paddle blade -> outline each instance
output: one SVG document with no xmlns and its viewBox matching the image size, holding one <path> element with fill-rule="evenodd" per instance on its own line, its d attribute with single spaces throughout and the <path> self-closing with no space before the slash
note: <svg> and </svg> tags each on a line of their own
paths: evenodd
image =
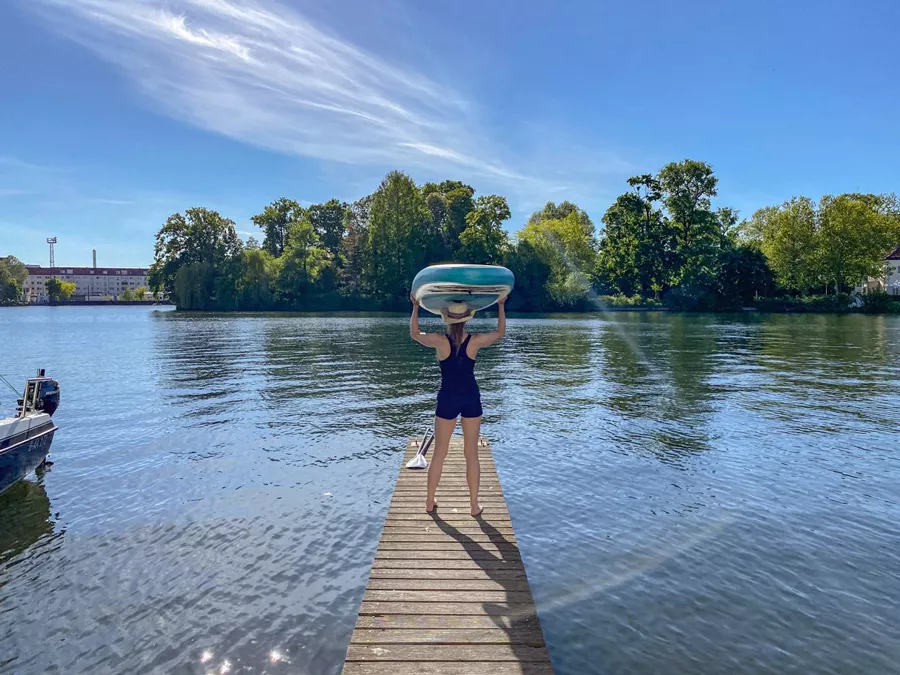
<svg viewBox="0 0 900 675">
<path fill-rule="evenodd" d="M 411 469 L 424 469 L 428 467 L 427 461 L 423 454 L 417 454 L 406 464 L 406 468 Z"/>
</svg>

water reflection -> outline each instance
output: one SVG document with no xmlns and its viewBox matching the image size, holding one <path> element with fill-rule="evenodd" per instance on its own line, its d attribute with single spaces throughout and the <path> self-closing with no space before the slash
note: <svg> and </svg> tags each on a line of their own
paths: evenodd
<svg viewBox="0 0 900 675">
<path fill-rule="evenodd" d="M 53 533 L 50 509 L 50 501 L 43 485 L 28 478 L 16 483 L 0 495 L 0 580 L 2 580 L 3 565 L 26 551 L 43 537 Z"/>
</svg>

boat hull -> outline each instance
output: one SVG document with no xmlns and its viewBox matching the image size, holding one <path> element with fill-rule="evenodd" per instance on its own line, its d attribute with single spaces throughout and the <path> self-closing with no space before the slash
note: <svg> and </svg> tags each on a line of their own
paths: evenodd
<svg viewBox="0 0 900 675">
<path fill-rule="evenodd" d="M 53 423 L 48 421 L 23 433 L 3 440 L 0 444 L 0 493 L 33 471 L 43 463 L 48 455 L 55 432 L 57 428 Z"/>
</svg>

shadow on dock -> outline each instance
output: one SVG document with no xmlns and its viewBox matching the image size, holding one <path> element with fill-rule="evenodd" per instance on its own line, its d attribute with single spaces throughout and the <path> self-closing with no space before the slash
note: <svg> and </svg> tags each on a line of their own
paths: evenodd
<svg viewBox="0 0 900 675">
<path fill-rule="evenodd" d="M 498 555 L 442 519 L 436 509 L 430 516 L 440 530 L 460 544 L 471 556 L 471 560 L 510 597 L 525 591 L 531 596 L 517 544 L 509 541 L 501 532 L 481 516 L 474 519 L 491 544 L 497 548 Z M 534 647 L 546 647 L 532 598 L 525 612 L 515 609 L 510 601 L 506 604 L 483 602 L 482 606 L 486 615 L 491 617 L 497 628 L 507 633 L 510 647 L 525 672 Z"/>
</svg>

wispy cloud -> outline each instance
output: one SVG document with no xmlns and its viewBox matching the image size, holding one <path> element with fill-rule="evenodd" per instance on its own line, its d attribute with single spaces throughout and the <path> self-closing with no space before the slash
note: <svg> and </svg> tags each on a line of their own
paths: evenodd
<svg viewBox="0 0 900 675">
<path fill-rule="evenodd" d="M 540 164 L 529 165 L 515 149 L 506 148 L 480 125 L 473 105 L 465 96 L 408 67 L 399 67 L 335 35 L 297 11 L 268 0 L 31 0 L 29 4 L 65 33 L 124 69 L 165 114 L 252 145 L 288 154 L 359 165 L 422 167 L 487 179 L 488 184 L 518 188 L 521 192 L 550 191 L 572 183 L 564 177 L 544 175 Z"/>
<path fill-rule="evenodd" d="M 297 12 L 274 4 L 243 0 L 37 0 L 32 6 L 49 10 L 43 14 L 63 32 L 126 69 L 145 92 L 168 113 L 203 128 L 273 150 L 322 159 L 356 163 L 434 163 L 434 159 L 486 173 L 513 173 L 471 152 L 476 140 L 466 128 L 469 107 L 459 95 L 410 70 L 398 68 L 318 28 Z"/>
</svg>

